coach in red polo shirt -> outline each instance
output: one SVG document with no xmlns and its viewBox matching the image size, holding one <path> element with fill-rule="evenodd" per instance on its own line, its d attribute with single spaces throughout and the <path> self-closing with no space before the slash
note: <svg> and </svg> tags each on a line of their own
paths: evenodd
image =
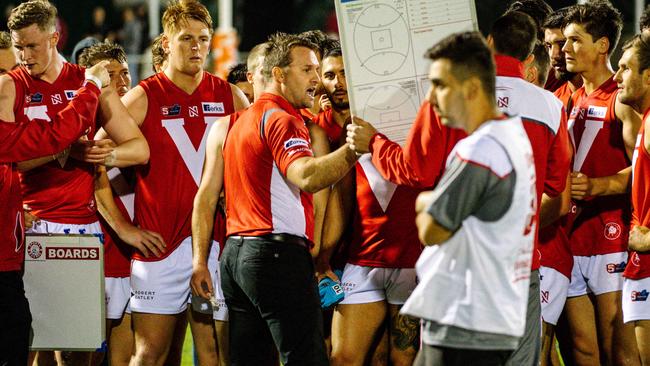
<svg viewBox="0 0 650 366">
<path fill-rule="evenodd" d="M 345 145 L 330 154 L 317 158 L 313 157 L 308 131 L 297 109 L 312 107 L 318 79 L 318 61 L 312 43 L 292 35 L 278 34 L 272 37 L 261 69 L 266 82 L 265 93 L 236 121 L 224 143 L 224 181 L 226 196 L 227 240 L 221 263 L 222 286 L 230 314 L 231 365 L 267 365 L 276 345 L 283 364 L 328 365 L 324 344 L 320 304 L 312 260 L 309 249 L 313 232 L 313 214 L 311 193 L 333 184 L 345 175 L 356 163 L 356 155 Z"/>
</svg>

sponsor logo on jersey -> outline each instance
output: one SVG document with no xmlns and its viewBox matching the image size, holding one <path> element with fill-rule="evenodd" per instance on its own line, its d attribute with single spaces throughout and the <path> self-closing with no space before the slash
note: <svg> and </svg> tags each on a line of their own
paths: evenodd
<svg viewBox="0 0 650 366">
<path fill-rule="evenodd" d="M 27 248 L 27 252 L 30 258 L 35 259 L 36 259 L 40 258 L 43 253 L 43 249 L 41 244 L 35 241 L 30 243 L 29 244 Z"/>
<path fill-rule="evenodd" d="M 497 100 L 498 108 L 507 108 L 509 103 L 509 97 L 505 96 L 507 97 L 498 97 Z"/>
<path fill-rule="evenodd" d="M 189 106 L 188 110 L 189 114 L 189 117 L 199 117 L 198 106 Z"/>
<path fill-rule="evenodd" d="M 309 147 L 309 143 L 305 140 L 300 138 L 290 138 L 284 142 L 284 149 L 287 150 L 298 146 Z"/>
<path fill-rule="evenodd" d="M 549 291 L 541 291 L 541 303 L 549 303 L 550 294 Z"/>
<path fill-rule="evenodd" d="M 63 103 L 62 100 L 61 94 L 53 94 L 55 95 L 51 95 L 51 101 L 53 105 L 61 104 Z"/>
<path fill-rule="evenodd" d="M 587 114 L 587 117 L 591 117 L 603 119 L 606 117 L 608 108 L 606 107 L 593 106 L 589 106 Z"/>
<path fill-rule="evenodd" d="M 71 100 L 76 96 L 77 92 L 76 90 L 65 90 L 64 93 L 67 100 Z"/>
<path fill-rule="evenodd" d="M 26 96 L 26 103 L 31 103 L 29 104 L 36 103 L 41 103 L 43 98 L 43 95 L 39 92 L 37 92 Z"/>
<path fill-rule="evenodd" d="M 75 247 L 47 247 L 46 250 L 46 259 L 51 260 L 99 260 L 99 248 Z"/>
<path fill-rule="evenodd" d="M 202 109 L 204 114 L 224 114 L 225 112 L 224 104 L 220 102 L 202 102 Z"/>
<path fill-rule="evenodd" d="M 620 225 L 614 222 L 608 222 L 605 226 L 604 231 L 604 235 L 606 239 L 611 240 L 615 240 L 619 238 L 621 234 L 621 229 Z"/>
<path fill-rule="evenodd" d="M 179 115 L 181 110 L 181 106 L 179 104 L 175 104 L 171 106 L 165 106 L 161 107 L 161 114 L 164 116 L 175 116 Z"/>
<path fill-rule="evenodd" d="M 631 294 L 631 301 L 646 301 L 650 293 L 645 289 L 641 290 L 643 291 L 632 291 Z"/>
<path fill-rule="evenodd" d="M 624 262 L 616 263 L 610 263 L 606 265 L 606 271 L 611 274 L 612 273 L 620 273 L 624 272 L 626 266 L 626 262 L 622 261 Z"/>
</svg>

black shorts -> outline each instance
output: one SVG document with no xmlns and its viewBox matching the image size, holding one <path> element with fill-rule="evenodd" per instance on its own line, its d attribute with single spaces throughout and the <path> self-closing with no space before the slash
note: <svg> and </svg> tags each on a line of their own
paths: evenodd
<svg viewBox="0 0 650 366">
<path fill-rule="evenodd" d="M 0 272 L 0 365 L 6 365 L 10 366 L 15 365 L 25 366 L 27 364 L 30 333 L 32 319 L 27 300 L 25 295 L 22 276 L 22 272 L 16 271 Z"/>
</svg>

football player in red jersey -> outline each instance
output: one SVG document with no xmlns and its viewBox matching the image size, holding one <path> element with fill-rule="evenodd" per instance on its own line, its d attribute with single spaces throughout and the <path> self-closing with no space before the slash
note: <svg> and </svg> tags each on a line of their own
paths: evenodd
<svg viewBox="0 0 650 366">
<path fill-rule="evenodd" d="M 622 275 L 628 260 L 627 242 L 630 213 L 628 190 L 631 170 L 630 163 L 641 119 L 634 110 L 617 99 L 618 89 L 609 59 L 617 44 L 622 26 L 621 14 L 607 1 L 594 1 L 572 7 L 567 17 L 563 31 L 566 41 L 562 49 L 565 53 L 567 70 L 581 75 L 584 85 L 574 93 L 574 104 L 568 121 L 575 151 L 570 195 L 576 202 L 576 215 L 570 235 L 570 242 L 574 263 L 568 297 L 565 308 L 574 345 L 574 357 L 577 365 L 609 364 L 614 365 L 631 365 L 640 364 L 632 324 L 624 325 L 621 305 Z M 600 360 L 600 354 L 606 359 Z"/>
<path fill-rule="evenodd" d="M 131 245 L 143 251 L 154 253 L 161 253 L 163 246 L 163 241 L 159 234 L 140 229 L 132 224 L 133 208 L 133 189 L 125 178 L 125 168 L 107 168 L 102 165 L 97 165 L 95 192 L 99 212 L 102 216 L 101 224 L 104 235 L 104 264 L 105 276 L 107 341 L 111 365 L 128 365 L 133 352 L 133 335 L 130 312 L 127 308 L 130 292 L 129 276 L 130 272 Z M 106 42 L 93 45 L 83 51 L 79 56 L 79 66 L 90 67 L 104 60 L 109 62 L 108 69 L 112 87 L 123 97 L 130 88 L 131 82 L 126 55 L 122 47 L 114 43 Z M 94 360 L 99 363 L 100 355 Z M 132 177 L 133 171 L 128 172 Z"/>
<path fill-rule="evenodd" d="M 618 99 L 623 103 L 632 106 L 637 112 L 645 114 L 637 140 L 633 158 L 632 199 L 633 210 L 632 223 L 629 240 L 630 257 L 624 273 L 623 298 L 623 310 L 624 322 L 634 324 L 637 345 L 643 365 L 650 365 L 650 309 L 647 304 L 650 287 L 650 233 L 649 229 L 650 225 L 650 153 L 650 138 L 647 133 L 650 121 L 648 114 L 650 110 L 650 33 L 644 31 L 626 43 L 623 48 L 624 52 L 619 61 L 619 68 L 615 76 L 619 89 Z"/>
<path fill-rule="evenodd" d="M 581 75 L 567 71 L 566 66 L 565 54 L 562 49 L 567 39 L 562 32 L 562 28 L 566 25 L 566 16 L 570 10 L 569 6 L 558 10 L 549 15 L 544 24 L 544 43 L 551 59 L 551 64 L 556 79 L 564 83 L 553 92 L 563 103 L 568 114 L 570 111 L 569 100 L 571 96 L 582 84 L 582 79 Z"/>
<path fill-rule="evenodd" d="M 43 119 L 50 120 L 74 98 L 75 92 L 84 81 L 84 68 L 64 62 L 59 55 L 56 48 L 59 35 L 55 28 L 57 9 L 47 1 L 34 0 L 22 3 L 11 11 L 8 23 L 13 43 L 21 61 L 21 66 L 0 78 L 0 118 L 7 121 Z M 93 186 L 94 165 L 78 159 L 68 159 L 66 155 L 53 158 L 47 157 L 19 163 L 18 168 L 21 172 L 21 183 L 24 202 L 40 220 L 29 231 L 37 233 L 101 233 L 97 220 Z M 98 128 L 103 126 L 117 145 L 113 148 L 93 143 L 90 149 L 98 160 L 118 166 L 126 166 L 146 162 L 149 156 L 148 145 L 121 102 L 116 91 L 109 87 L 100 97 L 99 119 L 104 125 L 96 124 L 88 133 L 91 137 Z M 76 357 L 86 358 L 84 354 L 75 354 Z"/>
<path fill-rule="evenodd" d="M 22 200 L 17 169 L 14 162 L 52 154 L 62 150 L 93 126 L 101 84 L 107 85 L 109 80 L 108 73 L 105 68 L 106 62 L 85 71 L 90 84 L 99 83 L 97 86 L 85 85 L 77 91 L 77 97 L 65 108 L 54 116 L 53 121 L 37 120 L 31 122 L 18 120 L 14 122 L 0 121 L 0 178 L 0 199 L 3 203 L 3 209 L 0 215 L 0 242 L 0 292 L 2 300 L 0 304 L 0 321 L 3 325 L 0 331 L 0 364 L 23 365 L 28 363 L 28 351 L 31 317 L 24 293 L 22 277 L 24 257 L 24 227 Z"/>
<path fill-rule="evenodd" d="M 17 54 L 14 51 L 9 33 L 5 32 L 0 32 L 0 75 L 12 70 L 19 66 L 19 62 Z"/>
<path fill-rule="evenodd" d="M 202 70 L 207 55 L 212 31 L 212 21 L 206 8 L 197 1 L 188 0 L 170 4 L 163 15 L 162 21 L 164 33 L 161 42 L 168 56 L 167 64 L 163 71 L 143 81 L 123 97 L 124 102 L 143 132 L 152 149 L 151 159 L 148 165 L 136 170 L 135 220 L 142 228 L 160 233 L 167 246 L 160 257 L 152 258 L 136 252 L 132 263 L 131 280 L 132 291 L 131 305 L 135 336 L 135 355 L 131 362 L 135 365 L 159 365 L 164 362 L 170 346 L 175 325 L 180 317 L 189 316 L 195 347 L 201 364 L 218 364 L 218 359 L 213 317 L 190 310 L 186 312 L 192 271 L 191 220 L 192 201 L 199 183 L 209 127 L 219 118 L 247 106 L 248 102 L 238 88 Z M 218 279 L 216 269 L 219 244 L 212 242 L 213 247 L 207 264 L 213 276 Z"/>
</svg>

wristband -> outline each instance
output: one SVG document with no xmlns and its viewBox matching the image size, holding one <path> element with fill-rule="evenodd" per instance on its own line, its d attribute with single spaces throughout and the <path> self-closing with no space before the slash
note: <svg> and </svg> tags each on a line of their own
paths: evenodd
<svg viewBox="0 0 650 366">
<path fill-rule="evenodd" d="M 102 87 L 102 83 L 101 80 L 97 77 L 93 75 L 85 75 L 86 82 L 87 81 L 93 82 L 101 91 Z"/>
</svg>

